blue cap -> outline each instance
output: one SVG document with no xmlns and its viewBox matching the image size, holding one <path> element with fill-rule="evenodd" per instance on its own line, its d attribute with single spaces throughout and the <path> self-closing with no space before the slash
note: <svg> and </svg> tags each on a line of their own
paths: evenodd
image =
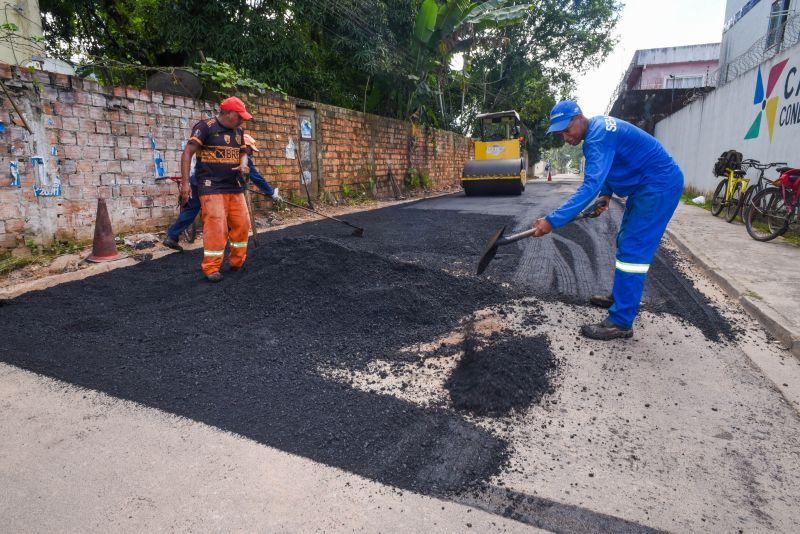
<svg viewBox="0 0 800 534">
<path fill-rule="evenodd" d="M 568 100 L 566 101 L 561 101 L 554 106 L 550 114 L 550 126 L 546 134 L 548 134 L 565 130 L 573 117 L 582 114 L 581 109 L 575 101 Z"/>
</svg>

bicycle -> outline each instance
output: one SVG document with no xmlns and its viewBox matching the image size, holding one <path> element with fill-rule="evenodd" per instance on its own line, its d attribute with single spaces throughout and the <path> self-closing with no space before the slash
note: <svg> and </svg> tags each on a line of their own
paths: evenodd
<svg viewBox="0 0 800 534">
<path fill-rule="evenodd" d="M 182 232 L 182 234 L 188 243 L 194 243 L 197 235 L 197 222 L 196 217 L 191 225 Z M 165 180 L 170 180 L 176 184 L 180 193 L 181 180 L 181 176 L 165 176 L 163 177 L 158 177 L 154 180 L 157 182 Z"/>
<path fill-rule="evenodd" d="M 786 166 L 787 162 L 775 162 L 763 164 L 760 161 L 752 159 L 746 159 L 741 163 L 747 166 L 747 169 L 753 168 L 759 171 L 758 179 L 756 183 L 748 186 L 742 198 L 740 211 L 743 221 L 755 195 L 770 185 L 775 183 L 771 180 L 765 178 L 765 171 L 773 167 Z"/>
<path fill-rule="evenodd" d="M 800 216 L 800 168 L 781 167 L 776 170 L 782 174 L 774 183 L 777 187 L 768 187 L 754 196 L 750 208 L 745 215 L 745 225 L 750 236 L 755 240 L 765 242 L 773 239 L 786 233 L 792 223 L 797 221 Z"/>
<path fill-rule="evenodd" d="M 724 177 L 719 183 L 715 190 L 711 204 L 711 212 L 713 216 L 718 216 L 725 208 L 725 220 L 731 223 L 739 212 L 742 194 L 748 188 L 749 180 L 746 176 L 746 169 L 742 169 L 742 154 L 734 150 L 730 150 L 723 153 L 713 167 L 715 175 Z"/>
</svg>

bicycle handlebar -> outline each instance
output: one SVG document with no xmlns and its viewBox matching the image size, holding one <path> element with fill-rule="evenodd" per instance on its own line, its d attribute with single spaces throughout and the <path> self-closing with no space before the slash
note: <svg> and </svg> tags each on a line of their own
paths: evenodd
<svg viewBox="0 0 800 534">
<path fill-rule="evenodd" d="M 786 165 L 786 162 L 781 162 L 761 163 L 760 161 L 752 159 L 747 159 L 742 161 L 742 164 L 744 164 L 757 169 L 768 169 L 772 167 L 776 167 L 782 165 Z"/>
</svg>

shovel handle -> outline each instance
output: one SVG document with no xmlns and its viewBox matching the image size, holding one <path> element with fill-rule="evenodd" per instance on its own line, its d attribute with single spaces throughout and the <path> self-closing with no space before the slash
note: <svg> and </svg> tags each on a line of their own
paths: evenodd
<svg viewBox="0 0 800 534">
<path fill-rule="evenodd" d="M 601 200 L 596 202 L 584 210 L 577 216 L 575 220 L 587 218 L 594 218 L 598 216 L 598 215 L 594 213 L 598 208 L 604 207 L 609 203 L 605 200 Z"/>
<path fill-rule="evenodd" d="M 312 208 L 293 203 L 282 198 L 281 202 L 293 207 L 297 208 L 302 209 L 328 219 L 341 223 L 363 232 L 363 228 L 361 228 L 344 220 L 323 214 Z"/>
<path fill-rule="evenodd" d="M 497 242 L 497 245 L 506 245 L 534 235 L 535 230 L 531 229 L 519 233 L 500 238 Z M 603 200 L 595 203 L 581 212 L 574 220 L 580 220 L 586 218 L 592 218 L 597 216 L 593 214 L 597 209 L 607 205 L 607 201 Z"/>
<path fill-rule="evenodd" d="M 533 236 L 535 229 L 531 229 L 515 234 L 514 234 L 498 239 L 497 244 L 499 246 L 506 245 L 517 241 L 525 238 Z"/>
</svg>

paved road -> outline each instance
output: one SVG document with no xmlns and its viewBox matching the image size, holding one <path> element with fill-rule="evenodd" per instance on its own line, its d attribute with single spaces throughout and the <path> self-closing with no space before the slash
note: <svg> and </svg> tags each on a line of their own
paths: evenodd
<svg viewBox="0 0 800 534">
<path fill-rule="evenodd" d="M 0 515 L 10 531 L 205 530 L 326 531 L 494 531 L 621 532 L 796 531 L 800 493 L 800 416 L 779 388 L 800 388 L 800 367 L 666 243 L 647 287 L 645 306 L 632 341 L 592 342 L 575 335 L 581 323 L 602 318 L 602 311 L 581 305 L 588 293 L 609 288 L 618 207 L 600 219 L 584 221 L 542 240 L 529 240 L 501 253 L 482 280 L 471 274 L 485 239 L 501 224 L 518 231 L 556 204 L 576 186 L 575 182 L 531 183 L 522 198 L 479 199 L 457 195 L 347 216 L 368 230 L 362 241 L 348 236 L 347 228 L 325 221 L 264 234 L 266 245 L 252 252 L 247 272 L 218 286 L 199 285 L 196 253 L 176 255 L 21 297 L 0 309 L 0 432 Z M 495 396 L 510 384 L 527 384 L 543 394 L 498 415 L 479 415 L 454 408 L 448 387 L 474 343 L 513 369 L 491 368 L 476 386 Z M 499 349 L 516 347 L 519 361 L 549 365 L 540 382 L 526 382 L 537 366 L 520 373 Z M 781 385 L 772 383 L 752 359 L 780 369 Z M 506 389 L 509 397 L 527 399 L 523 392 Z"/>
</svg>

